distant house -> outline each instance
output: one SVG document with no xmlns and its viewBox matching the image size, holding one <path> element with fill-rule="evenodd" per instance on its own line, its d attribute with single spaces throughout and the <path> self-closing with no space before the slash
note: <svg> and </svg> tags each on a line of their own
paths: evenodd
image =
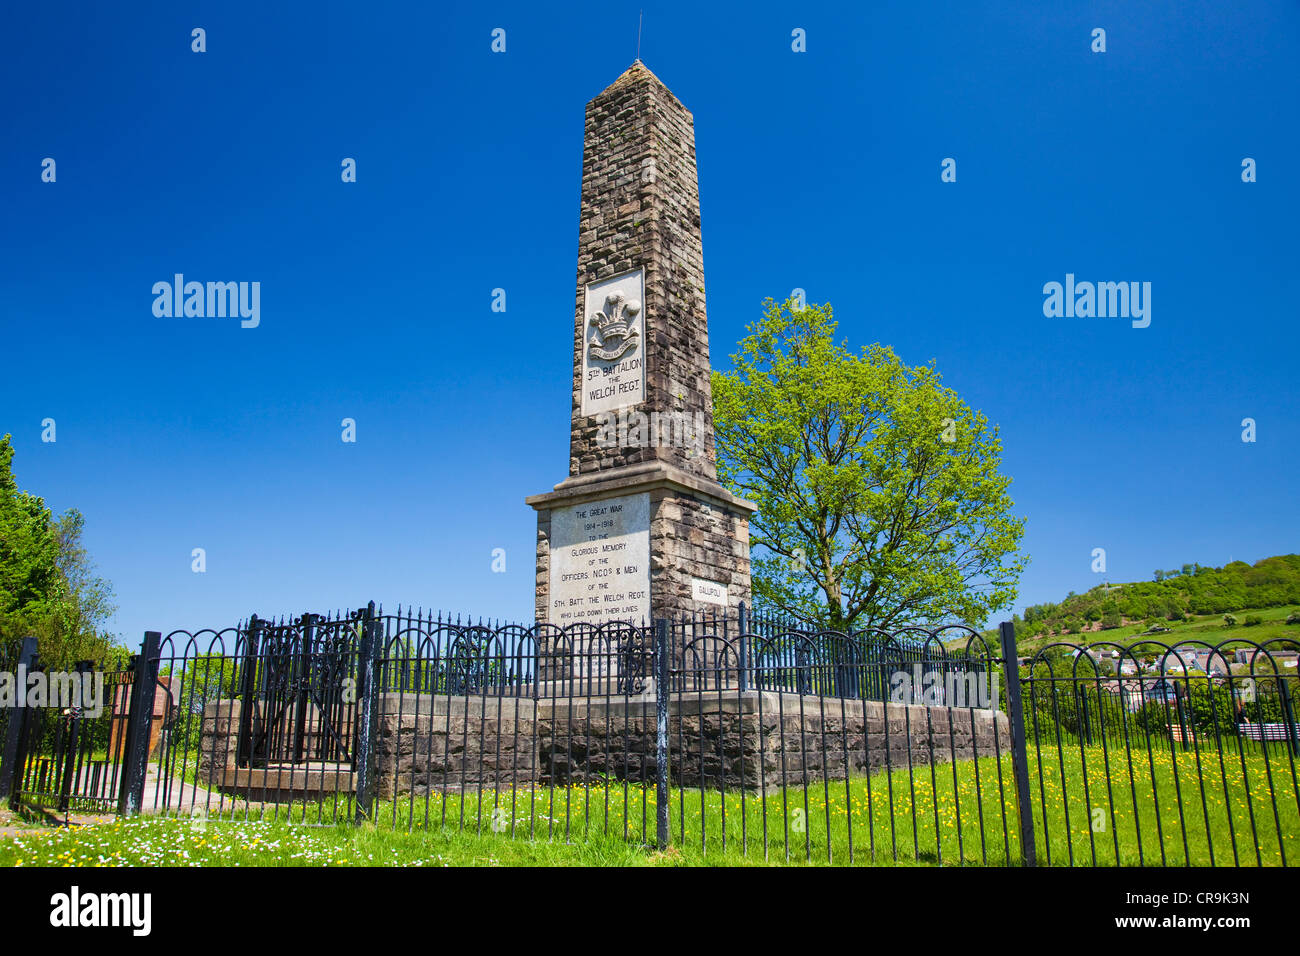
<svg viewBox="0 0 1300 956">
<path fill-rule="evenodd" d="M 1112 678 L 1102 681 L 1100 685 L 1103 691 L 1113 696 L 1121 696 L 1127 703 L 1128 697 L 1138 692 L 1134 681 L 1122 681 L 1118 679 Z"/>
<path fill-rule="evenodd" d="M 1123 693 L 1125 704 L 1130 711 L 1140 710 L 1144 704 L 1155 702 L 1172 705 L 1178 700 L 1174 682 L 1163 679 L 1152 680 L 1148 679 L 1123 681 Z"/>
<path fill-rule="evenodd" d="M 1156 680 L 1148 688 L 1144 688 L 1144 694 L 1147 700 L 1155 700 L 1170 704 L 1176 703 L 1177 693 L 1174 682 L 1163 680 Z"/>
<path fill-rule="evenodd" d="M 1280 670 L 1284 668 L 1295 669 L 1300 656 L 1296 651 L 1275 649 L 1265 651 L 1248 648 L 1237 648 L 1233 653 L 1235 663 L 1248 665 L 1254 660 L 1257 670 L 1270 668 L 1268 661 L 1270 657 Z"/>
<path fill-rule="evenodd" d="M 1209 673 L 1215 665 L 1221 673 L 1225 671 L 1223 656 L 1207 648 L 1193 645 L 1178 645 L 1173 648 L 1173 652 L 1170 656 L 1170 661 L 1176 663 L 1180 660 L 1187 669 L 1201 670 Z"/>
<path fill-rule="evenodd" d="M 1085 654 L 1093 661 L 1098 673 L 1110 673 L 1114 671 L 1115 667 L 1115 654 L 1112 650 L 1088 648 Z M 1080 669 L 1079 674 L 1087 673 L 1084 669 Z"/>
<path fill-rule="evenodd" d="M 1127 712 L 1134 713 L 1141 710 L 1146 704 L 1155 703 L 1165 703 L 1164 695 L 1154 693 L 1150 682 L 1130 679 L 1119 682 L 1118 693 L 1120 701 Z M 1169 698 L 1172 702 L 1172 691 Z"/>
</svg>

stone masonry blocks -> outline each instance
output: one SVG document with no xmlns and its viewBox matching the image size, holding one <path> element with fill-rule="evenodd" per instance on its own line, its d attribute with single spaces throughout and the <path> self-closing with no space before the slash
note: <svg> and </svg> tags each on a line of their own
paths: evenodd
<svg viewBox="0 0 1300 956">
<path fill-rule="evenodd" d="M 709 353 L 693 117 L 660 80 L 638 62 L 588 104 L 586 112 L 574 331 L 574 381 L 571 432 L 570 475 L 586 474 L 653 460 L 664 461 L 704 478 L 716 479 Z M 646 394 L 642 412 L 679 413 L 692 423 L 700 416 L 705 424 L 703 455 L 679 444 L 629 448 L 603 447 L 597 442 L 597 418 L 581 415 L 582 357 L 586 337 L 585 288 L 590 283 L 638 268 L 645 268 L 645 328 Z"/>
</svg>

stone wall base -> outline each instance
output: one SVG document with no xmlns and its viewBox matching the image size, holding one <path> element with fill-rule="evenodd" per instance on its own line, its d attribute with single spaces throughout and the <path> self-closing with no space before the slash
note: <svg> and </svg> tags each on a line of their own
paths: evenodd
<svg viewBox="0 0 1300 956">
<path fill-rule="evenodd" d="M 1010 741 L 1007 718 L 1000 712 L 731 690 L 721 695 L 673 695 L 669 710 L 670 775 L 674 785 L 755 792 L 775 788 L 1008 752 Z M 638 697 L 547 699 L 385 694 L 380 697 L 376 751 L 379 797 L 544 785 L 598 784 L 608 779 L 651 782 L 655 774 L 656 716 L 653 690 Z M 202 777 L 223 789 L 248 789 L 249 781 L 240 780 L 234 757 L 240 702 L 227 700 L 211 703 L 205 711 Z M 351 789 L 354 777 L 345 771 L 319 775 L 322 793 Z M 267 790 L 266 772 L 255 768 L 259 789 Z M 301 775 L 293 780 L 296 793 L 310 777 Z"/>
</svg>

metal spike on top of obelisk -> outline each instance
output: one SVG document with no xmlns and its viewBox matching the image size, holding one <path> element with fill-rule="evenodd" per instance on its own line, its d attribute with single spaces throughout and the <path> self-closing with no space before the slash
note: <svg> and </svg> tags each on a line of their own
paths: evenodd
<svg viewBox="0 0 1300 956">
<path fill-rule="evenodd" d="M 639 59 L 586 106 L 574 316 L 569 476 L 551 491 L 525 499 L 538 513 L 536 620 L 557 625 L 660 618 L 717 609 L 731 611 L 750 598 L 748 520 L 755 506 L 733 495 L 716 480 L 709 351 L 693 116 L 671 91 Z"/>
</svg>

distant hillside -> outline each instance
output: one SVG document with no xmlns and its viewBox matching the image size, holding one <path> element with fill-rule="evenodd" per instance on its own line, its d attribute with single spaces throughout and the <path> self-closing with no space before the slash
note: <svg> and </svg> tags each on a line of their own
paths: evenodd
<svg viewBox="0 0 1300 956">
<path fill-rule="evenodd" d="M 1247 609 L 1271 608 L 1300 604 L 1300 554 L 1267 557 L 1251 565 L 1237 560 L 1220 569 L 1191 564 L 1176 570 L 1155 572 L 1153 581 L 1119 584 L 1103 583 L 1082 594 L 1069 593 L 1061 602 L 1030 606 L 1013 618 L 1018 638 L 1029 639 L 1116 629 L 1133 624 L 1158 625 L 1162 622 L 1184 622 L 1189 615 L 1223 615 Z"/>
</svg>

